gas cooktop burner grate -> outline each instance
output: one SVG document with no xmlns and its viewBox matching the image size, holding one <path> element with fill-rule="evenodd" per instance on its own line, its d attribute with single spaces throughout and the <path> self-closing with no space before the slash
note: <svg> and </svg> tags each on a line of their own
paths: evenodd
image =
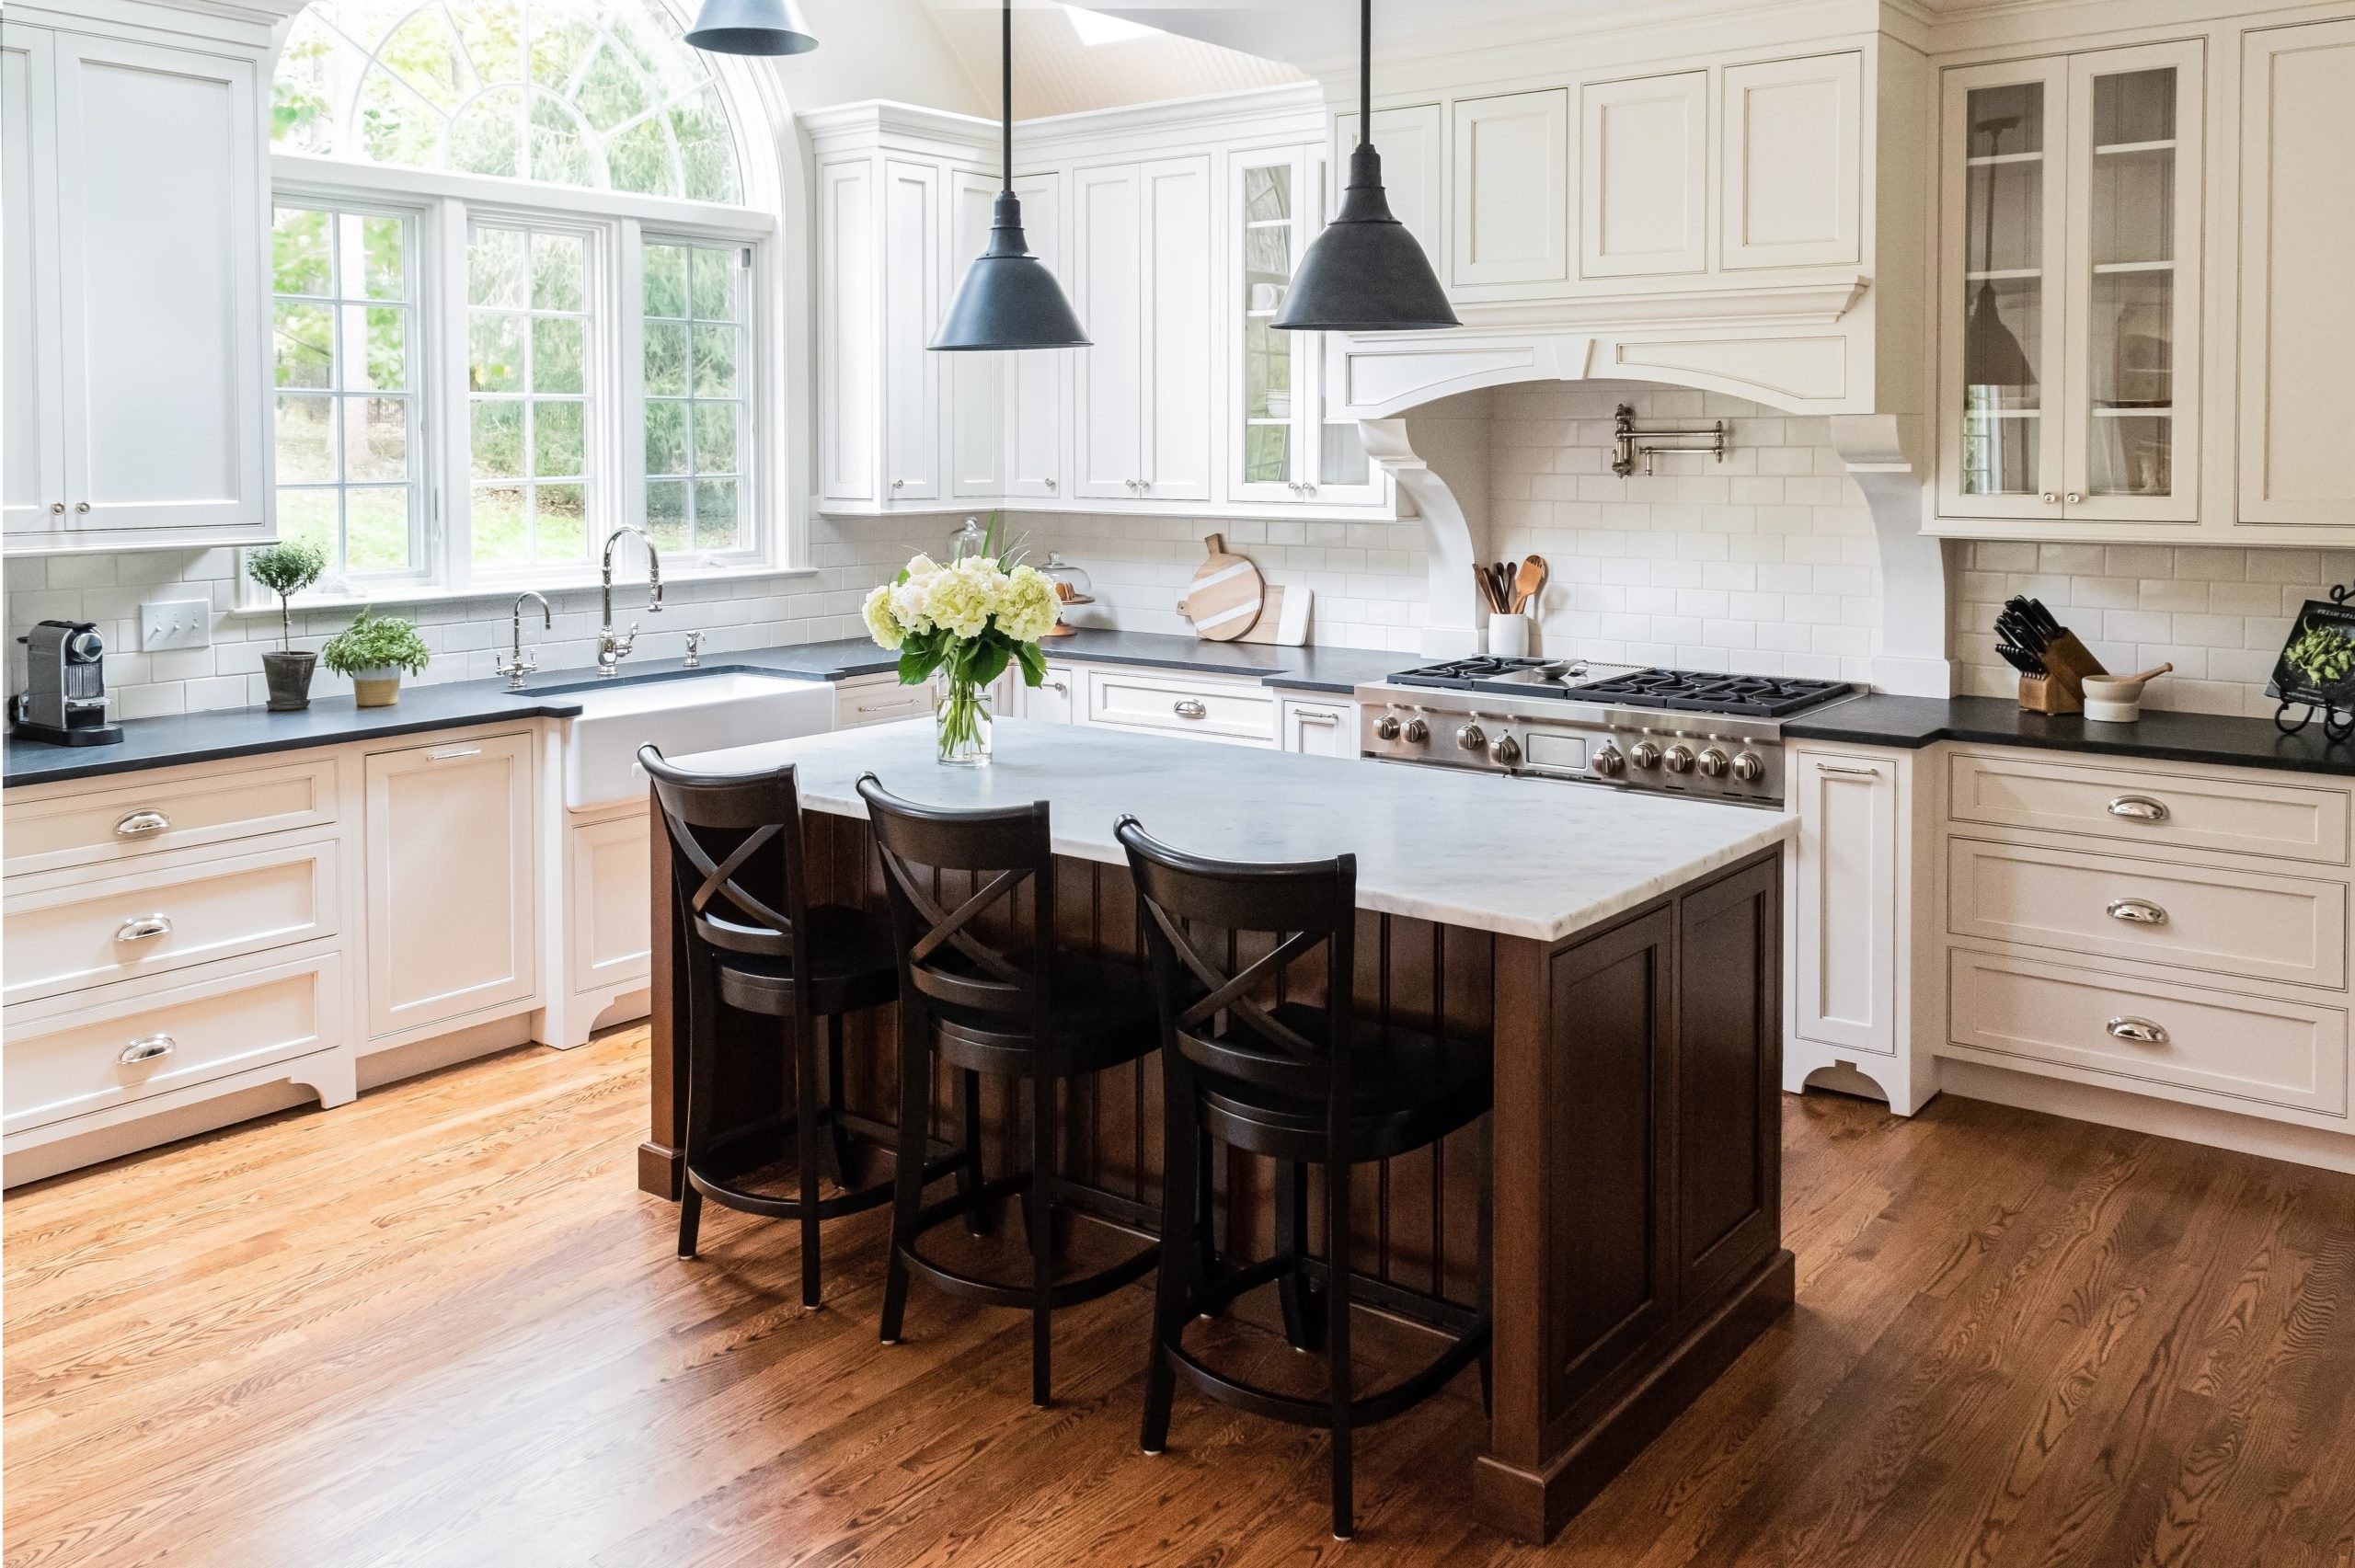
<svg viewBox="0 0 2355 1568">
<path fill-rule="evenodd" d="M 1617 676 L 1579 686 L 1576 692 L 1626 705 L 1777 719 L 1850 693 L 1848 683 L 1821 680 L 1736 675 L 1654 669 Z"/>
<path fill-rule="evenodd" d="M 1563 661 L 1529 657 L 1476 656 L 1414 669 L 1390 677 L 1392 683 L 1449 689 L 1475 689 L 1482 682 L 1553 664 L 1559 669 Z"/>
</svg>

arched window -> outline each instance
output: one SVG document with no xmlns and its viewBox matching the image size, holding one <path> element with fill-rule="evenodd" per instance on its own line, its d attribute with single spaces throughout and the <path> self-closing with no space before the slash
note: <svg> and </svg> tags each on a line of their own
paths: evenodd
<svg viewBox="0 0 2355 1568">
<path fill-rule="evenodd" d="M 618 524 L 641 525 L 680 571 L 777 560 L 787 542 L 760 525 L 766 475 L 753 459 L 775 417 L 762 395 L 769 250 L 778 221 L 744 204 L 750 179 L 720 80 L 657 0 L 320 0 L 290 25 L 272 83 L 277 511 L 281 536 L 317 542 L 331 558 L 322 598 L 374 599 L 555 586 L 593 578 L 602 541 Z"/>
</svg>

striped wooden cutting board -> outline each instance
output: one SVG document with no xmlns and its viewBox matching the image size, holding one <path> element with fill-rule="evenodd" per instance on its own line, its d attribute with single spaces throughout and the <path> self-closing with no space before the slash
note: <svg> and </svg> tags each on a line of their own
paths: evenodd
<svg viewBox="0 0 2355 1568">
<path fill-rule="evenodd" d="M 1191 623 L 1197 635 L 1206 640 L 1236 640 L 1251 628 L 1261 612 L 1265 589 L 1258 568 L 1249 559 L 1225 552 L 1222 534 L 1212 534 L 1206 539 L 1206 559 L 1195 573 L 1189 594 L 1177 607 Z"/>
</svg>

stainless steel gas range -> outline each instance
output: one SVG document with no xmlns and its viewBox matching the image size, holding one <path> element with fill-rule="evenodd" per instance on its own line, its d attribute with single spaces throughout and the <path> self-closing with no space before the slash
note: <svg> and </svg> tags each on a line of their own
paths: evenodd
<svg viewBox="0 0 2355 1568">
<path fill-rule="evenodd" d="M 1361 713 L 1360 754 L 1370 758 L 1520 776 L 1569 780 L 1618 788 L 1779 808 L 1784 800 L 1783 718 L 1854 696 L 1852 685 L 1826 681 L 1741 676 L 1570 661 L 1483 657 L 1421 667 L 1355 689 Z"/>
</svg>

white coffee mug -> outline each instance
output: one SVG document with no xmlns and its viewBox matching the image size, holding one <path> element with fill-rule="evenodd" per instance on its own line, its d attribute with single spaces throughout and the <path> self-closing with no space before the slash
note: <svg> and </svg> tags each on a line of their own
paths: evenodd
<svg viewBox="0 0 2355 1568">
<path fill-rule="evenodd" d="M 1491 656 L 1515 658 L 1529 656 L 1533 636 L 1533 622 L 1526 614 L 1491 613 L 1487 624 L 1487 650 Z"/>
</svg>

